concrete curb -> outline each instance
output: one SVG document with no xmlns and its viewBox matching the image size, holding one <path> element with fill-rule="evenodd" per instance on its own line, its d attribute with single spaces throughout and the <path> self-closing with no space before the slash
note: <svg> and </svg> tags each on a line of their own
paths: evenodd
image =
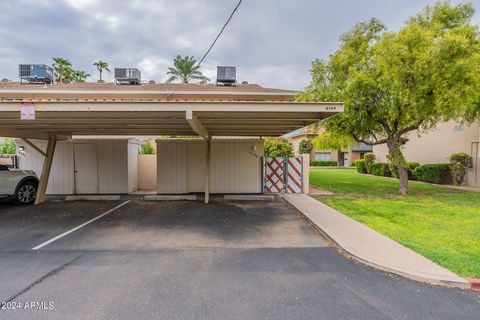
<svg viewBox="0 0 480 320">
<path fill-rule="evenodd" d="M 472 284 L 465 279 L 427 259 L 414 251 L 409 249 L 335 210 L 307 195 L 282 195 L 286 201 L 298 210 L 315 226 L 317 230 L 331 240 L 343 254 L 371 267 L 417 281 L 430 284 L 467 289 L 473 289 Z"/>
<path fill-rule="evenodd" d="M 275 196 L 271 195 L 224 195 L 223 199 L 225 200 L 223 201 L 273 201 Z"/>
<path fill-rule="evenodd" d="M 150 201 L 182 201 L 186 200 L 193 201 L 197 200 L 197 196 L 195 195 L 145 195 L 143 200 Z"/>
<path fill-rule="evenodd" d="M 472 291 L 473 290 L 480 291 L 480 279 L 472 278 L 467 278 L 467 281 L 469 281 L 471 286 Z"/>
<path fill-rule="evenodd" d="M 65 197 L 65 201 L 116 201 L 121 200 L 121 196 L 119 195 L 70 195 Z"/>
</svg>

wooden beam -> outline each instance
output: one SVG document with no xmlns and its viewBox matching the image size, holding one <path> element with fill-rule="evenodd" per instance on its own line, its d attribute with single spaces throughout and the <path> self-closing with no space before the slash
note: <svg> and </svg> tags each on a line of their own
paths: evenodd
<svg viewBox="0 0 480 320">
<path fill-rule="evenodd" d="M 207 204 L 209 203 L 210 191 L 210 169 L 211 149 L 211 138 L 208 138 L 206 142 L 207 142 L 206 158 L 205 175 L 205 184 L 204 188 L 205 190 L 205 194 L 204 199 L 205 197 L 205 203 Z"/>
<path fill-rule="evenodd" d="M 51 133 L 39 131 L 29 130 L 24 130 L 4 128 L 0 128 L 0 136 L 5 137 L 17 138 L 34 139 L 45 140 L 49 140 L 51 139 L 53 135 Z M 71 136 L 62 134 L 60 135 L 55 135 L 55 139 L 58 140 L 66 140 L 71 138 Z"/>
<path fill-rule="evenodd" d="M 21 138 L 21 140 L 28 144 L 31 147 L 39 153 L 45 157 L 47 157 L 47 154 L 37 146 L 27 139 L 25 138 Z"/>
<path fill-rule="evenodd" d="M 35 205 L 45 202 L 45 196 L 47 187 L 52 164 L 53 160 L 56 143 L 55 137 L 54 137 L 48 141 L 47 148 L 46 156 L 44 160 L 42 171 L 35 201 Z"/>
<path fill-rule="evenodd" d="M 208 131 L 197 118 L 196 118 L 191 109 L 187 109 L 186 112 L 186 119 L 187 121 L 190 125 L 193 130 L 194 131 L 199 135 L 208 140 L 209 138 L 209 133 Z"/>
</svg>

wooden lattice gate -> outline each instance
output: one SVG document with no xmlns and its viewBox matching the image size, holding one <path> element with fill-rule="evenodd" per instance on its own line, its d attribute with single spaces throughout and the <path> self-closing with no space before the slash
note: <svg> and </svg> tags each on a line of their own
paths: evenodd
<svg viewBox="0 0 480 320">
<path fill-rule="evenodd" d="M 303 156 L 297 156 L 289 158 L 279 157 L 269 157 L 265 158 L 264 191 L 268 193 L 278 193 L 282 192 L 289 193 L 303 193 Z"/>
</svg>

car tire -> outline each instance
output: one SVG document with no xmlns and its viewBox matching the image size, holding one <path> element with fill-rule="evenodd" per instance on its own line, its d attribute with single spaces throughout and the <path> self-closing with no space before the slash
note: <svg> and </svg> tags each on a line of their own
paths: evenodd
<svg viewBox="0 0 480 320">
<path fill-rule="evenodd" d="M 31 204 L 34 202 L 36 197 L 38 184 L 34 182 L 30 181 L 28 181 L 21 183 L 17 188 L 14 196 L 14 200 L 15 204 L 20 205 L 26 205 Z"/>
</svg>

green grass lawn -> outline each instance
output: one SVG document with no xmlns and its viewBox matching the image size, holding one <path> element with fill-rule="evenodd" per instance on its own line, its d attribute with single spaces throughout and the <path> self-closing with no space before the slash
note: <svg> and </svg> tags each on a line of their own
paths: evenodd
<svg viewBox="0 0 480 320">
<path fill-rule="evenodd" d="M 319 168 L 310 168 L 310 184 L 334 192 L 335 196 L 316 196 L 317 199 L 360 222 L 408 247 L 450 270 L 462 276 L 480 278 L 480 193 L 463 191 L 435 186 L 417 182 L 409 182 L 410 191 L 408 196 L 400 196 L 398 192 L 398 180 L 358 174 L 355 169 Z"/>
</svg>

